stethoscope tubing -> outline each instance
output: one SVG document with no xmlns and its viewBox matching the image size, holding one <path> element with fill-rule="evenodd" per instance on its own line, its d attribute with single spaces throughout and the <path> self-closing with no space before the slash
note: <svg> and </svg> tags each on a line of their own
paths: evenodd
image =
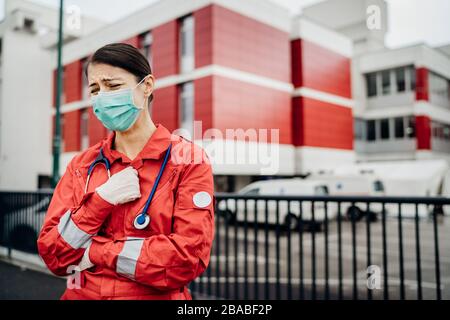
<svg viewBox="0 0 450 320">
<path fill-rule="evenodd" d="M 150 221 L 150 217 L 148 214 L 148 210 L 157 188 L 168 161 L 169 157 L 171 153 L 172 144 L 170 144 L 166 151 L 163 162 L 153 185 L 142 212 L 138 214 L 134 220 L 134 227 L 137 229 L 144 229 L 148 225 Z M 110 163 L 108 159 L 104 155 L 101 148 L 99 154 L 89 168 L 86 182 L 84 192 L 86 195 L 88 188 L 89 184 L 92 173 L 97 164 L 103 164 L 107 170 L 108 180 L 111 176 L 110 171 Z"/>
</svg>

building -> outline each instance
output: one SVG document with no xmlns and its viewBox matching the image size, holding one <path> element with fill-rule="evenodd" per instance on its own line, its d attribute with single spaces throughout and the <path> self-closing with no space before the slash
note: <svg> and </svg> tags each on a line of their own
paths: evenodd
<svg viewBox="0 0 450 320">
<path fill-rule="evenodd" d="M 355 115 L 357 129 L 355 133 L 356 147 L 360 161 L 411 159 L 445 159 L 450 161 L 450 57 L 439 50 L 425 45 L 417 45 L 393 50 L 383 50 L 364 55 L 355 60 L 361 73 L 361 78 L 365 83 L 366 93 L 364 104 L 364 110 Z"/>
<path fill-rule="evenodd" d="M 175 0 L 165 0 L 67 45 L 64 57 L 66 88 L 63 111 L 63 163 L 67 163 L 76 153 L 100 141 L 107 133 L 92 112 L 83 74 L 83 66 L 89 55 L 102 45 L 113 42 L 126 42 L 139 48 L 149 57 L 156 79 L 155 101 L 151 107 L 154 120 L 162 123 L 170 130 L 182 128 L 187 137 L 206 145 L 211 139 L 206 132 L 212 127 L 221 133 L 223 137 L 214 140 L 213 166 L 218 189 L 234 190 L 254 179 L 270 176 L 289 176 L 305 174 L 310 171 L 354 161 L 352 123 L 352 108 L 350 67 L 352 51 L 351 41 L 339 34 L 300 17 L 292 18 L 288 11 L 268 1 L 210 1 L 185 1 L 181 7 Z M 270 148 L 267 160 L 273 161 L 271 174 L 264 174 L 260 161 L 250 162 L 249 156 L 262 147 Z M 262 130 L 278 129 L 277 139 L 253 134 L 251 129 Z M 225 160 L 231 153 L 243 159 L 236 164 Z M 201 122 L 201 128 L 193 128 L 193 121 Z M 227 130 L 234 130 L 234 136 L 227 136 Z M 324 63 L 314 59 L 323 59 Z"/>
<path fill-rule="evenodd" d="M 336 31 L 351 39 L 354 43 L 355 53 L 352 60 L 352 83 L 355 105 L 354 111 L 355 147 L 358 162 L 398 160 L 443 159 L 450 161 L 450 45 L 435 48 L 422 44 L 394 49 L 389 49 L 384 46 L 384 39 L 387 28 L 387 9 L 384 0 L 341 0 L 322 2 L 304 9 L 303 15 Z M 375 5 L 380 9 L 381 29 L 369 30 L 366 21 L 366 9 L 371 5 Z"/>
<path fill-rule="evenodd" d="M 151 106 L 153 121 L 162 123 L 171 131 L 175 130 L 205 147 L 212 157 L 217 191 L 234 191 L 254 180 L 298 176 L 363 161 L 414 159 L 425 157 L 448 157 L 448 109 L 445 105 L 443 78 L 446 82 L 448 91 L 449 65 L 448 47 L 432 48 L 421 46 L 392 50 L 384 48 L 386 6 L 384 0 L 329 0 L 304 9 L 301 16 L 293 16 L 285 9 L 267 0 L 200 0 L 192 1 L 162 0 L 113 24 L 100 27 L 66 41 L 64 48 L 64 86 L 62 112 L 62 129 L 63 147 L 61 173 L 75 154 L 97 143 L 106 136 L 107 131 L 93 114 L 83 71 L 88 57 L 98 48 L 111 42 L 126 42 L 139 48 L 149 58 L 156 80 L 155 98 Z M 2 122 L 11 123 L 2 133 L 21 132 L 15 143 L 0 149 L 2 155 L 0 189 L 31 189 L 44 186 L 51 172 L 52 117 L 54 110 L 56 60 L 54 47 L 35 35 L 37 46 L 32 50 L 41 52 L 49 64 L 42 64 L 42 87 L 34 88 L 43 95 L 32 99 L 34 116 L 20 129 L 13 126 L 18 113 L 2 112 Z M 382 18 L 380 30 L 368 30 L 366 7 L 372 4 L 379 6 Z M 28 166 L 30 149 L 36 152 L 37 163 L 16 175 L 14 168 Z M 27 146 L 17 153 L 12 148 L 20 141 L 25 141 Z M 28 126 L 37 132 L 31 139 L 24 129 Z M 27 55 L 27 63 L 37 65 L 35 58 Z M 39 119 L 38 127 L 33 119 Z"/>
<path fill-rule="evenodd" d="M 0 156 L 0 190 L 35 190 L 39 186 L 44 186 L 50 183 L 48 177 L 51 170 L 51 142 L 52 138 L 51 125 L 51 104 L 53 94 L 50 89 L 52 81 L 52 70 L 55 64 L 56 58 L 55 46 L 58 15 L 57 11 L 31 2 L 20 0 L 7 0 L 6 5 L 6 19 L 0 23 Z M 66 44 L 91 32 L 104 23 L 88 18 L 81 18 L 81 28 L 72 28 L 66 25 L 65 40 Z"/>
</svg>

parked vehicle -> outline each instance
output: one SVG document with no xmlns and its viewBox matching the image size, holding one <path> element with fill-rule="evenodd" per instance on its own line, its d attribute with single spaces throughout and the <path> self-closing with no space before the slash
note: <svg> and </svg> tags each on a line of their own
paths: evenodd
<svg viewBox="0 0 450 320">
<path fill-rule="evenodd" d="M 325 220 L 325 211 L 324 204 L 319 202 L 314 204 L 314 216 L 311 202 L 308 201 L 302 202 L 300 210 L 300 201 L 280 201 L 270 200 L 267 201 L 267 218 L 265 201 L 237 199 L 239 200 L 228 200 L 227 203 L 223 201 L 218 204 L 218 208 L 219 214 L 223 215 L 229 222 L 240 221 L 263 223 L 267 223 L 273 225 L 279 224 L 292 229 L 297 228 L 300 221 L 306 227 L 320 228 L 320 224 Z M 275 196 L 286 195 L 328 195 L 328 187 L 323 183 L 296 178 L 292 179 L 279 179 L 260 181 L 249 184 L 238 192 L 238 195 L 271 195 Z M 327 219 L 333 219 L 334 217 L 330 210 L 327 214 Z"/>
<path fill-rule="evenodd" d="M 18 249 L 27 252 L 37 252 L 36 244 L 37 238 L 44 220 L 51 196 L 47 195 L 33 205 L 13 211 L 5 213 L 3 219 L 3 243 L 12 244 L 14 249 Z"/>
<path fill-rule="evenodd" d="M 328 174 L 314 174 L 307 177 L 307 181 L 315 181 L 323 184 L 327 186 L 331 196 L 385 196 L 385 190 L 384 183 L 376 176 L 372 174 L 368 175 L 354 174 L 342 174 L 338 175 Z M 370 206 L 370 212 L 367 212 L 367 207 L 365 203 L 356 203 L 342 202 L 340 210 L 341 214 L 346 214 L 348 218 L 359 220 L 365 216 L 365 214 L 370 214 L 371 220 L 376 220 L 376 213 L 382 212 L 382 207 L 380 203 L 375 203 Z M 337 209 L 337 203 L 333 208 Z"/>
<path fill-rule="evenodd" d="M 428 197 L 439 196 L 450 197 L 450 180 L 449 165 L 446 160 L 432 159 L 427 160 L 413 160 L 370 162 L 342 166 L 333 170 L 332 175 L 346 175 L 357 174 L 363 176 L 375 176 L 383 183 L 385 196 L 410 197 Z M 423 218 L 427 217 L 434 212 L 444 212 L 450 215 L 450 209 L 447 205 L 443 208 L 421 204 L 417 206 L 417 212 L 419 217 Z M 401 205 L 402 218 L 414 218 L 416 214 L 416 209 L 415 205 L 405 203 Z M 385 210 L 388 216 L 398 217 L 399 211 L 398 204 L 385 204 Z"/>
</svg>

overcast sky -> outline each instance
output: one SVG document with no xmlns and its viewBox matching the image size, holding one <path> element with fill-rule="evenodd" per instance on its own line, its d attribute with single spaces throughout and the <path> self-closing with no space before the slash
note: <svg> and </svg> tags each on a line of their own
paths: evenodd
<svg viewBox="0 0 450 320">
<path fill-rule="evenodd" d="M 390 47 L 397 47 L 414 43 L 423 42 L 433 46 L 450 43 L 450 0 L 386 0 L 388 4 L 389 22 L 389 29 L 386 39 L 386 45 Z M 66 5 L 75 4 L 79 6 L 84 14 L 100 19 L 107 22 L 112 22 L 158 0 L 134 0 L 130 1 L 116 0 L 65 0 Z M 294 13 L 300 12 L 302 7 L 319 2 L 324 0 L 270 0 L 290 9 Z M 30 0 L 52 6 L 57 6 L 60 0 Z"/>
</svg>

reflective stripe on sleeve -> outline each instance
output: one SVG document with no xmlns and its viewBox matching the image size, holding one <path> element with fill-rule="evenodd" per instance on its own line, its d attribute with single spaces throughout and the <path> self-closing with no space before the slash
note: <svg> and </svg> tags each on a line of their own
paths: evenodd
<svg viewBox="0 0 450 320">
<path fill-rule="evenodd" d="M 85 248 L 89 245 L 91 235 L 87 233 L 82 230 L 75 224 L 71 218 L 71 212 L 69 209 L 61 218 L 58 227 L 58 231 L 61 236 L 64 240 L 66 242 L 74 249 Z"/>
<path fill-rule="evenodd" d="M 133 280 L 135 279 L 135 273 L 137 262 L 145 239 L 139 238 L 129 238 L 124 242 L 124 246 L 118 257 L 116 268 L 116 272 L 124 276 Z"/>
</svg>

